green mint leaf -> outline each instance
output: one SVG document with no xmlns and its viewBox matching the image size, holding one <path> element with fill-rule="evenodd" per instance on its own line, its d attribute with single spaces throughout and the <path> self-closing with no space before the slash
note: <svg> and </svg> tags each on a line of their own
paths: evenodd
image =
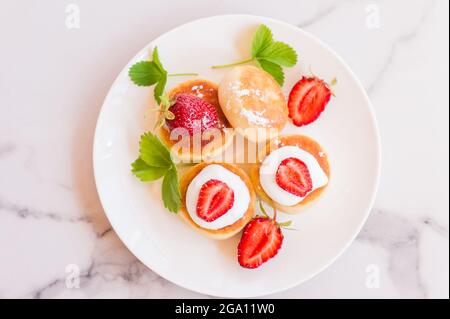
<svg viewBox="0 0 450 319">
<path fill-rule="evenodd" d="M 175 166 L 172 166 L 167 172 L 164 177 L 162 184 L 162 197 L 164 205 L 169 211 L 176 213 L 179 211 L 181 204 L 181 196 L 179 188 L 179 184 L 177 171 Z"/>
<path fill-rule="evenodd" d="M 155 87 L 154 88 L 154 97 L 158 104 L 161 104 L 161 96 L 164 94 L 165 86 L 167 82 L 167 73 L 166 71 L 162 71 L 161 77 L 159 81 Z"/>
<path fill-rule="evenodd" d="M 273 77 L 281 87 L 284 83 L 284 74 L 282 69 L 280 65 L 271 62 L 266 60 L 260 59 L 258 59 L 259 65 L 260 63 L 261 68 L 273 76 Z"/>
<path fill-rule="evenodd" d="M 136 63 L 130 68 L 129 73 L 130 78 L 136 85 L 141 86 L 150 86 L 156 83 L 161 79 L 162 73 L 158 66 L 154 63 L 149 61 L 141 61 Z"/>
<path fill-rule="evenodd" d="M 279 41 L 272 43 L 266 47 L 258 54 L 257 59 L 263 59 L 270 62 L 286 67 L 290 67 L 294 66 L 297 62 L 297 54 L 295 50 L 289 45 Z"/>
<path fill-rule="evenodd" d="M 132 172 L 140 181 L 144 182 L 157 180 L 166 174 L 166 173 L 168 169 L 169 168 L 161 167 L 150 166 L 140 158 L 139 157 L 136 161 L 131 164 L 132 168 Z"/>
<path fill-rule="evenodd" d="M 256 58 L 259 54 L 261 52 L 273 42 L 273 38 L 271 30 L 266 26 L 262 24 L 261 24 L 256 31 L 256 32 L 253 37 L 252 46 L 252 58 Z"/>
<path fill-rule="evenodd" d="M 141 136 L 140 143 L 140 157 L 147 165 L 152 166 L 166 168 L 171 168 L 172 164 L 170 153 L 166 146 L 162 144 L 160 140 L 156 136 L 149 132 L 147 132 Z"/>
</svg>

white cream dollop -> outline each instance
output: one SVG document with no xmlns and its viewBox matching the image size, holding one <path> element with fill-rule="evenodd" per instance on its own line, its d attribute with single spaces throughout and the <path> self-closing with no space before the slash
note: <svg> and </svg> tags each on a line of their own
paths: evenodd
<svg viewBox="0 0 450 319">
<path fill-rule="evenodd" d="M 193 179 L 187 188 L 186 199 L 186 207 L 189 214 L 193 221 L 198 225 L 203 228 L 215 230 L 231 225 L 243 217 L 249 206 L 250 202 L 250 193 L 245 183 L 240 177 L 224 167 L 217 164 L 210 164 L 201 170 Z M 204 220 L 197 215 L 196 208 L 200 191 L 202 186 L 211 179 L 215 179 L 225 183 L 234 191 L 234 202 L 232 207 L 223 215 L 211 222 L 208 222 Z"/>
<path fill-rule="evenodd" d="M 301 202 L 309 193 L 303 197 L 298 196 L 286 191 L 277 184 L 276 179 L 276 173 L 280 164 L 284 159 L 293 157 L 303 161 L 308 168 L 312 182 L 312 188 L 311 192 L 318 188 L 325 186 L 328 182 L 328 178 L 313 155 L 296 146 L 284 146 L 275 150 L 265 157 L 260 167 L 260 182 L 262 187 L 268 196 L 273 200 L 284 206 L 293 206 Z"/>
</svg>

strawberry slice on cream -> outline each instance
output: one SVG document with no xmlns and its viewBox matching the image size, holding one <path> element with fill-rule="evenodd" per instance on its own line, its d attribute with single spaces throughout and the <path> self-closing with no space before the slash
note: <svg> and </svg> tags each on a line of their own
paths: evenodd
<svg viewBox="0 0 450 319">
<path fill-rule="evenodd" d="M 233 224 L 244 216 L 250 204 L 250 193 L 246 184 L 241 177 L 222 166 L 217 164 L 210 164 L 203 168 L 192 180 L 187 187 L 186 196 L 186 205 L 187 211 L 194 222 L 202 228 L 211 229 L 220 229 Z"/>
<path fill-rule="evenodd" d="M 281 205 L 289 206 L 293 206 L 301 202 L 308 194 L 317 189 L 328 184 L 328 179 L 327 175 L 323 170 L 314 156 L 299 147 L 289 145 L 278 148 L 265 157 L 260 167 L 260 182 L 263 189 L 270 198 Z"/>
</svg>

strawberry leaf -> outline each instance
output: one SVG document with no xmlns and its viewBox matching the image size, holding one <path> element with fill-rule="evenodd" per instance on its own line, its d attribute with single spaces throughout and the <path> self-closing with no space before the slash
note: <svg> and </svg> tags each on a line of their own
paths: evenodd
<svg viewBox="0 0 450 319">
<path fill-rule="evenodd" d="M 176 213 L 180 209 L 181 203 L 181 197 L 179 189 L 179 183 L 177 169 L 174 163 L 171 159 L 169 150 L 164 146 L 156 136 L 149 132 L 141 135 L 140 150 L 140 156 L 136 161 L 131 164 L 132 168 L 132 173 L 140 180 L 144 182 L 149 181 L 154 181 L 164 176 L 162 184 L 162 199 L 165 207 L 170 211 Z"/>
<path fill-rule="evenodd" d="M 141 86 L 150 86 L 158 82 L 162 78 L 162 73 L 158 66 L 154 63 L 149 61 L 141 61 L 136 63 L 130 68 L 129 73 L 130 78 L 136 85 Z"/>
<path fill-rule="evenodd" d="M 172 166 L 167 172 L 164 177 L 162 184 L 162 195 L 164 206 L 170 211 L 175 213 L 179 211 L 181 204 L 181 197 L 179 188 L 178 175 L 175 166 Z"/>
<path fill-rule="evenodd" d="M 147 132 L 141 136 L 140 145 L 140 157 L 147 165 L 152 166 L 167 168 L 171 167 L 172 163 L 169 150 L 160 141 L 156 136 L 149 132 Z"/>
<path fill-rule="evenodd" d="M 132 173 L 140 180 L 144 182 L 157 180 L 158 179 L 162 177 L 167 172 L 168 168 L 164 167 L 160 167 L 150 166 L 140 158 L 139 157 L 136 161 L 131 164 L 132 166 Z"/>
<path fill-rule="evenodd" d="M 158 104 L 162 103 L 161 102 L 161 97 L 164 93 L 165 86 L 167 82 L 167 72 L 165 71 L 164 70 L 159 81 L 155 87 L 154 88 L 154 97 Z"/>
<path fill-rule="evenodd" d="M 152 55 L 152 62 L 159 68 L 161 72 L 167 72 L 162 65 L 162 63 L 160 61 L 158 50 L 158 49 L 156 46 L 153 50 Z"/>
<path fill-rule="evenodd" d="M 277 81 L 277 82 L 281 87 L 284 83 L 284 73 L 282 69 L 279 65 L 266 60 L 258 60 L 259 63 L 262 69 L 271 74 L 273 78 Z"/>
<path fill-rule="evenodd" d="M 270 62 L 286 67 L 290 67 L 294 66 L 297 62 L 297 54 L 295 50 L 289 45 L 279 41 L 272 43 L 261 51 L 257 56 L 259 59 L 263 59 Z"/>
<path fill-rule="evenodd" d="M 273 42 L 273 38 L 271 30 L 266 26 L 262 24 L 261 24 L 256 31 L 256 32 L 253 37 L 252 46 L 252 58 L 256 58 L 260 53 L 261 52 Z"/>
<path fill-rule="evenodd" d="M 168 74 L 167 69 L 166 71 L 161 62 L 159 56 L 158 49 L 156 46 L 152 52 L 152 61 L 141 61 L 134 64 L 129 70 L 129 76 L 133 83 L 139 86 L 151 86 L 157 83 L 154 89 L 154 97 L 158 104 L 162 103 L 161 102 L 161 97 L 164 93 L 165 88 L 167 81 L 168 76 L 189 76 L 198 75 L 195 73 L 188 73 Z"/>
<path fill-rule="evenodd" d="M 265 25 L 261 24 L 256 31 L 253 37 L 251 52 L 251 58 L 238 62 L 228 64 L 212 66 L 212 68 L 225 68 L 248 63 L 257 60 L 261 68 L 272 75 L 281 87 L 284 83 L 284 75 L 282 67 L 293 67 L 297 62 L 297 53 L 292 47 L 287 44 L 280 41 L 274 41 L 271 30 Z"/>
</svg>

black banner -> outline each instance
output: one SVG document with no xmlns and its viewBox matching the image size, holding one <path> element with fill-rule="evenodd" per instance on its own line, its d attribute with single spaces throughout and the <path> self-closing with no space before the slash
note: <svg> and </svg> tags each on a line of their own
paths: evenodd
<svg viewBox="0 0 450 319">
<path fill-rule="evenodd" d="M 173 299 L 123 300 L 101 299 L 103 300 L 0 300 L 2 311 L 6 311 L 9 306 L 15 315 L 30 311 L 34 314 L 41 313 L 48 315 L 57 315 L 60 319 L 66 314 L 72 317 L 98 314 L 102 316 L 112 314 L 128 318 L 132 315 L 144 316 L 150 318 L 299 318 L 312 315 L 319 316 L 328 314 L 332 316 L 341 315 L 362 317 L 367 316 L 404 315 L 409 313 L 417 315 L 421 313 L 429 315 L 431 309 L 435 312 L 448 309 L 449 300 L 348 300 L 307 300 L 285 299 L 184 299 L 177 300 Z"/>
</svg>

